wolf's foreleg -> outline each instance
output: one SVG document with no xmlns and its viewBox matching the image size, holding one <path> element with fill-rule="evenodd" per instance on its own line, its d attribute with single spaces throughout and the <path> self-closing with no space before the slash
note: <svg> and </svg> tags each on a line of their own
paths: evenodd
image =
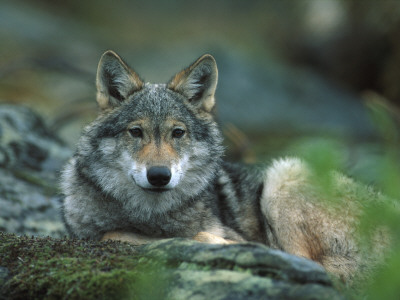
<svg viewBox="0 0 400 300">
<path fill-rule="evenodd" d="M 101 241 L 112 240 L 116 241 L 127 242 L 134 245 L 141 245 L 156 241 L 162 240 L 164 238 L 158 238 L 150 237 L 142 235 L 136 233 L 120 231 L 111 231 L 106 233 L 105 233 L 101 240 Z M 235 241 L 226 239 L 223 238 L 208 232 L 200 232 L 191 239 L 204 243 L 217 244 L 229 244 L 236 243 Z"/>
<path fill-rule="evenodd" d="M 112 240 L 116 241 L 127 242 L 134 245 L 141 245 L 156 241 L 161 240 L 161 238 L 155 238 L 142 235 L 136 233 L 120 231 L 113 231 L 105 233 L 101 240 L 101 241 Z"/>
<path fill-rule="evenodd" d="M 211 233 L 205 232 L 200 232 L 194 236 L 193 239 L 200 242 L 204 243 L 215 244 L 228 244 L 237 243 L 237 242 L 220 237 Z"/>
</svg>

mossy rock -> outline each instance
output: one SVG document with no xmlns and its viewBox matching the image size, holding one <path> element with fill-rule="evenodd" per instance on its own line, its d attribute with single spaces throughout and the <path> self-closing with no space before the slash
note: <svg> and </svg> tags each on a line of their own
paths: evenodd
<svg viewBox="0 0 400 300">
<path fill-rule="evenodd" d="M 138 259 L 135 249 L 127 244 L 114 243 L 108 242 L 100 243 L 69 239 L 19 237 L 9 234 L 0 233 L 0 256 L 1 266 L 9 269 L 9 277 L 3 287 L 3 297 L 13 299 L 109 299 L 130 294 L 129 286 L 135 282 L 136 270 Z"/>
<path fill-rule="evenodd" d="M 283 299 L 341 299 L 342 297 L 333 287 L 327 275 L 322 268 L 313 262 L 277 251 L 271 250 L 262 245 L 249 243 L 230 245 L 211 245 L 183 239 L 172 239 L 164 240 L 139 247 L 119 242 L 97 242 L 82 240 L 29 237 L 0 233 L 0 283 L 1 291 L 0 299 L 137 299 Z"/>
</svg>

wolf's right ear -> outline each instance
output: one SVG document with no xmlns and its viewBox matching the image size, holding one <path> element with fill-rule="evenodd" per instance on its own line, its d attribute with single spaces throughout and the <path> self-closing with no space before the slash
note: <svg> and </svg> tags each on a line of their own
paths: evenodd
<svg viewBox="0 0 400 300">
<path fill-rule="evenodd" d="M 218 78 L 218 72 L 215 60 L 212 55 L 206 54 L 202 56 L 187 68 L 175 75 L 170 81 L 167 86 L 168 88 L 181 94 L 187 98 L 190 104 L 207 112 L 211 112 L 215 104 L 215 97 L 214 99 Z"/>
<path fill-rule="evenodd" d="M 104 53 L 101 58 L 98 66 L 96 82 L 97 88 L 97 101 L 101 109 L 106 109 L 113 108 L 120 105 L 124 101 L 132 94 L 142 88 L 144 84 L 138 75 L 113 51 L 109 50 Z"/>
</svg>

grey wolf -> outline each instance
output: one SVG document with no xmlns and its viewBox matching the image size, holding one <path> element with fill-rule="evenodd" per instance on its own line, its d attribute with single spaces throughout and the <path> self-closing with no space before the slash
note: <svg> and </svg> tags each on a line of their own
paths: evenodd
<svg viewBox="0 0 400 300">
<path fill-rule="evenodd" d="M 210 55 L 204 55 L 176 75 L 166 84 L 147 84 L 115 52 L 107 51 L 100 59 L 97 74 L 97 100 L 100 112 L 96 120 L 85 128 L 77 146 L 76 152 L 63 171 L 61 183 L 65 199 L 63 205 L 63 216 L 72 236 L 97 240 L 106 239 L 124 240 L 136 244 L 146 243 L 155 239 L 175 237 L 193 238 L 205 242 L 227 243 L 249 241 L 262 243 L 276 249 L 314 260 L 344 281 L 351 282 L 355 275 L 366 274 L 380 259 L 383 249 L 387 244 L 383 233 L 379 230 L 370 238 L 367 246 L 363 246 L 355 231 L 364 206 L 382 197 L 366 188 L 367 193 L 359 193 L 360 186 L 350 179 L 339 174 L 332 174 L 332 181 L 337 191 L 338 202 L 328 206 L 312 182 L 312 171 L 305 162 L 297 158 L 285 158 L 276 160 L 266 167 L 254 167 L 224 162 L 223 158 L 222 134 L 214 118 L 215 97 L 218 75 L 215 59 Z"/>
</svg>

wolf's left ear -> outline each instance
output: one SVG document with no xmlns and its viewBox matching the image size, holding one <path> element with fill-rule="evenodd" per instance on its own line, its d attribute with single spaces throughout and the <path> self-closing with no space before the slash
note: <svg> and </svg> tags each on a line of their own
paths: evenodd
<svg viewBox="0 0 400 300">
<path fill-rule="evenodd" d="M 98 65 L 96 82 L 97 88 L 97 101 L 101 109 L 106 109 L 113 108 L 120 105 L 124 101 L 133 93 L 139 90 L 143 87 L 144 83 L 136 73 L 114 52 L 109 50 L 103 54 Z"/>
<path fill-rule="evenodd" d="M 191 104 L 208 112 L 211 112 L 215 104 L 215 97 L 214 99 L 218 78 L 218 72 L 215 60 L 212 55 L 206 54 L 202 56 L 190 66 L 177 74 L 171 79 L 167 86 L 168 88 L 177 92 L 186 97 Z"/>
</svg>

